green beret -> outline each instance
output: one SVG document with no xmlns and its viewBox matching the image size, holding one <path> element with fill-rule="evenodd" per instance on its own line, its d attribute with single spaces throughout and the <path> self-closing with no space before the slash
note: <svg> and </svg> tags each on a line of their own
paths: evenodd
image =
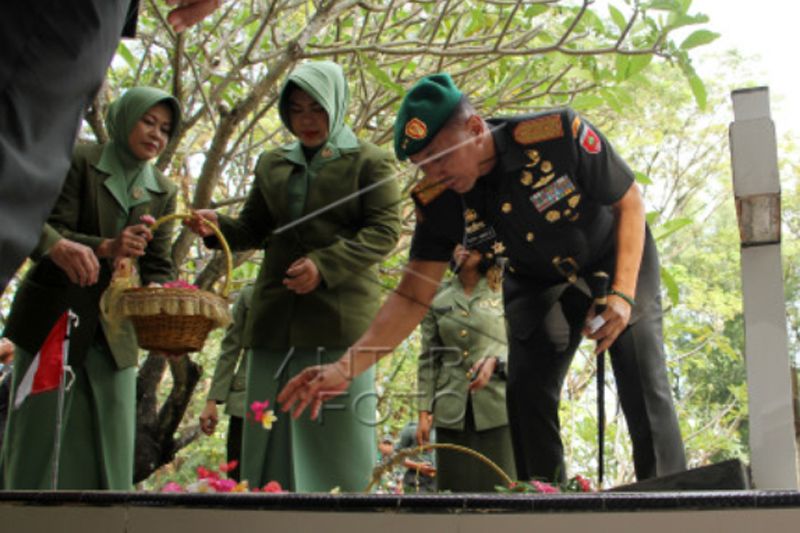
<svg viewBox="0 0 800 533">
<path fill-rule="evenodd" d="M 425 148 L 449 119 L 462 97 L 461 91 L 457 88 L 449 74 L 445 73 L 439 73 L 424 77 L 415 84 L 407 93 L 402 103 L 394 125 L 394 147 L 396 156 L 401 161 Z"/>
</svg>

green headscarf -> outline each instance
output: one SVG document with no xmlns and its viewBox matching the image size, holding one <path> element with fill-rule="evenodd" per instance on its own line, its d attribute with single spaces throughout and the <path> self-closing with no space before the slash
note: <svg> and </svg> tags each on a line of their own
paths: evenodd
<svg viewBox="0 0 800 533">
<path fill-rule="evenodd" d="M 357 150 L 359 145 L 355 134 L 344 122 L 349 101 L 349 90 L 341 65 L 328 61 L 316 61 L 300 65 L 291 72 L 282 86 L 279 101 L 279 114 L 284 125 L 291 131 L 289 116 L 289 97 L 292 87 L 298 87 L 311 96 L 327 113 L 329 130 L 326 142 L 315 151 L 311 160 L 307 161 L 301 142 L 296 140 L 284 147 L 286 159 L 298 165 L 296 170 L 292 173 L 287 184 L 287 202 L 291 220 L 299 218 L 305 205 L 308 189 L 320 167 L 326 163 L 336 159 L 345 151 Z"/>
<path fill-rule="evenodd" d="M 309 94 L 315 101 L 321 105 L 328 115 L 329 132 L 326 146 L 332 149 L 353 149 L 358 147 L 357 140 L 353 132 L 344 122 L 349 102 L 349 89 L 341 65 L 328 61 L 317 61 L 303 64 L 294 69 L 288 76 L 281 89 L 279 104 L 279 112 L 283 124 L 291 131 L 289 116 L 289 89 L 293 84 Z"/>
<path fill-rule="evenodd" d="M 144 187 L 157 187 L 151 164 L 147 161 L 136 158 L 130 149 L 128 140 L 131 132 L 144 113 L 158 103 L 165 103 L 172 111 L 170 138 L 174 135 L 180 122 L 181 114 L 179 102 L 169 94 L 159 89 L 148 87 L 136 87 L 128 90 L 110 105 L 106 118 L 106 125 L 110 139 L 104 146 L 97 168 L 111 176 L 106 181 L 106 185 L 123 208 L 127 211 L 130 206 L 130 201 L 127 193 L 136 182 Z"/>
</svg>

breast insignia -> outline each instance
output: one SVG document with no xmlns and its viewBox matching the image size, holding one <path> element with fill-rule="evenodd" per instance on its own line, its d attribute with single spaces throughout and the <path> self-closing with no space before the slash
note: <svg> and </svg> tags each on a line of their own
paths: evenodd
<svg viewBox="0 0 800 533">
<path fill-rule="evenodd" d="M 555 176 L 555 173 L 551 173 L 547 175 L 540 178 L 533 186 L 533 187 L 537 189 L 546 185 L 551 181 L 552 181 Z"/>
<path fill-rule="evenodd" d="M 534 149 L 530 149 L 525 151 L 526 156 L 530 159 L 529 163 L 525 165 L 528 168 L 532 168 L 539 164 L 540 159 L 540 155 L 538 151 Z"/>
<path fill-rule="evenodd" d="M 520 181 L 523 186 L 530 186 L 533 182 L 533 174 L 529 171 L 523 171 L 521 177 Z"/>
<path fill-rule="evenodd" d="M 550 210 L 552 211 L 547 212 L 545 216 L 546 220 L 551 223 L 553 223 L 557 221 L 561 218 L 561 215 L 559 211 L 555 210 Z"/>
</svg>

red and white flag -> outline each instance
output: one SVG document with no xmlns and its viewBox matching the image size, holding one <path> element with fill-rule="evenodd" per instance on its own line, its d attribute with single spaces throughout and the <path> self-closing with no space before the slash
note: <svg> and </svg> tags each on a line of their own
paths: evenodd
<svg viewBox="0 0 800 533">
<path fill-rule="evenodd" d="M 69 347 L 69 336 L 72 320 L 78 318 L 68 309 L 57 320 L 40 349 L 29 366 L 16 391 L 14 407 L 18 409 L 29 395 L 57 389 L 61 385 L 65 362 Z"/>
</svg>

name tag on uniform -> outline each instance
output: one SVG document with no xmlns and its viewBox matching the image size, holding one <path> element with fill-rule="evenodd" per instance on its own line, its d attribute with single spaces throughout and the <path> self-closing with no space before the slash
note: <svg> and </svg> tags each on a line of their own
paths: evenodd
<svg viewBox="0 0 800 533">
<path fill-rule="evenodd" d="M 482 244 L 487 242 L 496 240 L 496 233 L 492 226 L 486 225 L 474 227 L 474 232 L 466 231 L 465 247 L 469 249 L 476 249 Z"/>
<path fill-rule="evenodd" d="M 530 200 L 539 212 L 543 212 L 556 203 L 576 190 L 575 185 L 567 175 L 563 175 L 547 186 L 531 195 Z"/>
</svg>

